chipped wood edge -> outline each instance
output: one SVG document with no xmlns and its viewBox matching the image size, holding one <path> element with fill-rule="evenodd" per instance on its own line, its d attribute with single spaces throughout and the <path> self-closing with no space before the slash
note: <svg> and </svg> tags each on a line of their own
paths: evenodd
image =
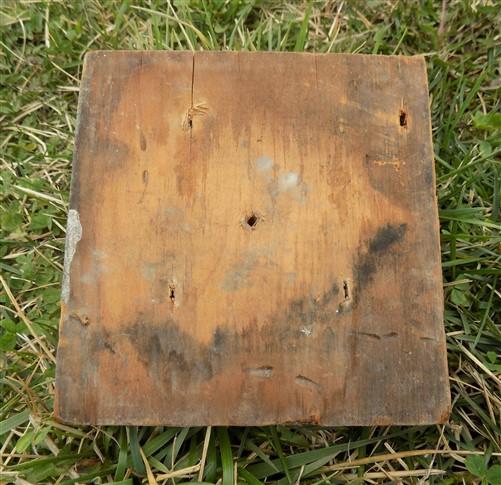
<svg viewBox="0 0 501 485">
<path fill-rule="evenodd" d="M 88 52 L 84 57 L 79 91 L 75 130 L 75 138 L 71 168 L 70 199 L 67 222 L 65 242 L 63 273 L 61 291 L 61 309 L 59 322 L 58 341 L 58 348 L 63 333 L 64 321 L 67 304 L 69 300 L 71 292 L 71 283 L 70 278 L 72 261 L 76 251 L 78 243 L 81 239 L 83 233 L 78 210 L 78 201 L 76 195 L 76 186 L 79 180 L 78 159 L 78 149 L 80 142 L 81 123 L 83 108 L 87 102 L 90 91 L 89 82 L 92 69 L 89 68 L 93 61 L 93 56 Z M 63 423 L 68 422 L 67 418 L 61 413 L 59 397 L 58 386 L 55 386 L 53 415 L 55 420 Z M 56 384 L 61 370 L 59 363 L 59 357 L 56 352 Z"/>
</svg>

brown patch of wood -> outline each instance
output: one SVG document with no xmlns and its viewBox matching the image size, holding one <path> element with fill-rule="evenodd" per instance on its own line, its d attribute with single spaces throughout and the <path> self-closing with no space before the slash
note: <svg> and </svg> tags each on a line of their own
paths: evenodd
<svg viewBox="0 0 501 485">
<path fill-rule="evenodd" d="M 249 53 L 96 52 L 87 55 L 82 82 L 70 209 L 57 372 L 56 417 L 70 423 L 196 425 L 258 425 L 295 422 L 329 425 L 420 424 L 445 421 L 450 403 L 446 362 L 439 239 L 425 64 L 421 57 Z"/>
</svg>

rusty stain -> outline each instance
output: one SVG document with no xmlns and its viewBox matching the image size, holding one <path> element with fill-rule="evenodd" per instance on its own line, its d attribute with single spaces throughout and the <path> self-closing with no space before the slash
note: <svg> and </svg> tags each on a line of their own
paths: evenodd
<svg viewBox="0 0 501 485">
<path fill-rule="evenodd" d="M 290 420 L 284 420 L 282 424 L 285 425 L 289 426 L 300 425 L 319 425 L 321 421 L 321 420 L 320 416 L 315 414 L 316 415 L 311 415 L 306 417 L 302 419 Z"/>
<path fill-rule="evenodd" d="M 393 422 L 393 420 L 388 416 L 377 416 L 374 420 L 374 425 L 377 426 L 388 426 L 392 424 Z"/>
<path fill-rule="evenodd" d="M 88 316 L 84 315 L 79 315 L 78 313 L 74 312 L 69 315 L 70 320 L 71 319 L 73 319 L 77 321 L 82 325 L 84 326 L 88 326 L 90 324 L 90 320 Z"/>
<path fill-rule="evenodd" d="M 452 409 L 452 405 L 450 403 L 441 413 L 437 421 L 439 424 L 443 424 L 448 422 Z"/>
<path fill-rule="evenodd" d="M 405 162 L 399 161 L 401 160 L 394 158 L 390 158 L 392 159 L 375 159 L 371 160 L 372 163 L 378 166 L 390 166 L 396 170 L 396 171 L 400 171 L 401 167 L 401 165 L 405 165 Z"/>
</svg>

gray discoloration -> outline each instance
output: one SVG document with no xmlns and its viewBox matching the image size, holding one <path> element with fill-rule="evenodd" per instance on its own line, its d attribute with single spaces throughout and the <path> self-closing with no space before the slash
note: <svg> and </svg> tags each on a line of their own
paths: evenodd
<svg viewBox="0 0 501 485">
<path fill-rule="evenodd" d="M 273 258 L 274 248 L 255 248 L 257 249 L 247 251 L 243 253 L 238 262 L 230 266 L 226 271 L 221 284 L 221 288 L 225 291 L 236 291 L 242 288 L 249 287 L 252 285 L 252 273 L 259 267 L 276 267 L 276 263 L 274 263 Z"/>
<path fill-rule="evenodd" d="M 130 159 L 129 154 L 130 150 L 128 145 L 121 141 L 113 139 L 108 139 L 102 141 L 101 147 L 100 158 L 110 169 L 114 169 L 123 168 L 124 164 Z"/>
<path fill-rule="evenodd" d="M 256 168 L 259 172 L 267 172 L 271 171 L 274 165 L 274 163 L 272 159 L 266 156 L 263 156 L 258 158 L 255 162 Z"/>
<path fill-rule="evenodd" d="M 66 304 L 68 303 L 70 294 L 70 277 L 72 260 L 76 252 L 78 242 L 81 240 L 82 234 L 82 228 L 79 217 L 78 210 L 70 209 L 68 213 L 68 217 L 66 233 L 63 279 L 61 296 L 62 294 L 62 301 Z"/>
<path fill-rule="evenodd" d="M 168 227 L 169 232 L 180 232 L 189 233 L 193 231 L 192 223 L 188 222 L 184 208 L 174 207 L 167 207 L 163 209 L 159 215 L 159 221 L 162 226 Z M 196 228 L 201 226 L 195 224 Z"/>
<path fill-rule="evenodd" d="M 300 179 L 298 174 L 294 172 L 289 172 L 280 175 L 278 179 L 278 191 L 283 192 L 294 189 L 298 187 Z"/>
<path fill-rule="evenodd" d="M 251 253 L 246 255 L 236 264 L 231 267 L 225 274 L 222 284 L 222 289 L 226 291 L 235 291 L 241 288 L 250 286 L 249 278 L 251 274 L 258 265 L 258 255 Z"/>
<path fill-rule="evenodd" d="M 407 224 L 388 224 L 381 226 L 373 237 L 366 243 L 366 247 L 359 250 L 354 266 L 355 285 L 354 296 L 354 306 L 358 304 L 361 291 L 371 284 L 377 272 L 378 268 L 382 263 L 384 258 L 390 249 L 394 252 L 394 246 L 402 241 L 405 236 L 407 229 Z"/>
<path fill-rule="evenodd" d="M 97 281 L 100 276 L 105 273 L 109 273 L 109 269 L 106 264 L 107 256 L 105 252 L 95 249 L 91 251 L 93 258 L 93 263 L 88 271 L 80 276 L 80 282 L 84 284 L 94 285 Z"/>
<path fill-rule="evenodd" d="M 180 327 L 180 322 L 171 316 L 153 324 L 152 313 L 144 314 L 137 320 L 124 324 L 120 331 L 94 326 L 92 321 L 87 328 L 77 321 L 79 329 L 83 328 L 89 331 L 89 361 L 94 362 L 102 352 L 118 359 L 125 355 L 132 361 L 137 360 L 150 379 L 155 382 L 162 396 L 169 396 L 177 389 L 180 382 L 188 382 L 190 389 L 224 374 L 234 366 L 227 358 L 230 354 L 235 362 L 244 363 L 240 369 L 246 391 L 279 376 L 285 382 L 322 393 L 325 387 L 304 374 L 302 363 L 315 351 L 318 364 L 326 369 L 332 362 L 333 356 L 336 352 L 334 345 L 334 335 L 331 328 L 338 294 L 337 284 L 333 284 L 322 294 L 317 296 L 309 295 L 294 301 L 259 325 L 252 320 L 241 330 L 234 329 L 226 321 L 216 328 L 210 341 L 202 343 Z M 277 355 L 288 355 L 290 362 L 287 372 L 277 371 L 277 363 L 267 359 Z M 300 327 L 312 325 L 315 321 L 315 331 L 307 340 L 300 331 Z M 314 379 L 320 379 L 318 375 L 313 374 Z"/>
<path fill-rule="evenodd" d="M 177 207 L 167 207 L 164 209 L 164 213 L 167 220 L 167 222 L 174 224 L 181 222 L 185 217 L 185 211 L 183 208 Z"/>
<path fill-rule="evenodd" d="M 282 194 L 288 194 L 298 202 L 303 203 L 306 201 L 308 194 L 308 187 L 301 179 L 298 173 L 291 171 L 282 173 L 275 179 L 270 182 L 268 188 L 269 194 L 273 200 Z"/>
<path fill-rule="evenodd" d="M 346 300 L 345 300 L 339 304 L 337 311 L 338 314 L 343 314 L 348 313 L 352 310 L 353 306 L 353 300 L 349 299 L 348 299 Z"/>
<path fill-rule="evenodd" d="M 158 263 L 145 262 L 142 266 L 142 272 L 144 279 L 148 281 L 152 281 L 155 279 L 157 271 Z"/>
<path fill-rule="evenodd" d="M 264 180 L 268 182 L 268 191 L 271 198 L 275 199 L 282 194 L 289 193 L 293 198 L 302 203 L 306 200 L 308 193 L 308 187 L 301 178 L 299 173 L 292 171 L 284 171 L 279 169 L 271 157 L 263 156 L 256 159 L 253 163 L 256 170 Z"/>
</svg>

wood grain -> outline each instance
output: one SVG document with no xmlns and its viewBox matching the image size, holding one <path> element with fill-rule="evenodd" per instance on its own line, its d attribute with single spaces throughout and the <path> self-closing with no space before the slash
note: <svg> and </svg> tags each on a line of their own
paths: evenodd
<svg viewBox="0 0 501 485">
<path fill-rule="evenodd" d="M 253 53 L 96 52 L 87 54 L 81 87 L 68 229 L 57 372 L 56 417 L 69 423 L 196 425 L 261 425 L 273 423 L 308 423 L 328 425 L 426 424 L 446 421 L 450 404 L 446 358 L 438 221 L 425 64 L 422 57 Z"/>
</svg>

